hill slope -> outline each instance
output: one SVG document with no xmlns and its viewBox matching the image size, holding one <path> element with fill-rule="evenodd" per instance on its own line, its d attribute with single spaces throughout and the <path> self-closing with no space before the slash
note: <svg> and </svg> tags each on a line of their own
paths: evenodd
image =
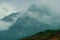
<svg viewBox="0 0 60 40">
<path fill-rule="evenodd" d="M 36 33 L 36 34 L 29 37 L 24 38 L 21 40 L 60 40 L 60 30 L 47 30 L 42 32 Z"/>
</svg>

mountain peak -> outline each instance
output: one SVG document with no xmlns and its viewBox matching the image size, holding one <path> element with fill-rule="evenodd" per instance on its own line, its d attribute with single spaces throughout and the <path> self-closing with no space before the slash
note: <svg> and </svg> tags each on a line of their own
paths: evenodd
<svg viewBox="0 0 60 40">
<path fill-rule="evenodd" d="M 13 21 L 13 17 L 17 17 L 19 13 L 13 13 L 7 16 L 2 19 L 4 21 L 10 22 Z"/>
</svg>

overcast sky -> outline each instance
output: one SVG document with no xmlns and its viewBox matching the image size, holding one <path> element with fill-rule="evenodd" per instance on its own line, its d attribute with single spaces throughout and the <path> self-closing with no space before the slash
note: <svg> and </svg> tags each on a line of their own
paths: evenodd
<svg viewBox="0 0 60 40">
<path fill-rule="evenodd" d="M 4 17 L 5 16 L 9 15 L 11 13 L 18 11 L 26 10 L 30 4 L 38 3 L 42 3 L 42 0 L 0 0 L 0 19 Z M 46 2 L 46 1 L 45 0 L 45 2 Z"/>
<path fill-rule="evenodd" d="M 0 18 L 2 18 L 7 15 L 8 15 L 13 12 L 24 10 L 26 10 L 30 4 L 36 3 L 40 4 L 43 3 L 41 4 L 46 4 L 48 6 L 52 8 L 50 9 L 54 9 L 52 10 L 60 12 L 59 9 L 60 11 L 60 0 L 0 0 Z"/>
</svg>

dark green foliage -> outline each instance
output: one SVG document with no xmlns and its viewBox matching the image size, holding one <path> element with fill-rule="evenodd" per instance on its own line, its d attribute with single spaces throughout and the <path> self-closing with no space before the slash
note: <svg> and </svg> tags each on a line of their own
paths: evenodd
<svg viewBox="0 0 60 40">
<path fill-rule="evenodd" d="M 24 40 L 51 40 L 55 39 L 56 36 L 57 38 L 57 40 L 59 40 L 60 38 L 60 30 L 47 30 L 45 31 L 36 33 L 35 35 L 24 38 L 21 39 Z"/>
</svg>

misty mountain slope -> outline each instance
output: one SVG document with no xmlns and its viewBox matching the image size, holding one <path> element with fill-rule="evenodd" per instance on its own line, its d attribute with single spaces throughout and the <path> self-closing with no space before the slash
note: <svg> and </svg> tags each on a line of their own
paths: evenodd
<svg viewBox="0 0 60 40">
<path fill-rule="evenodd" d="M 37 21 L 50 25 L 49 29 L 55 29 L 53 30 L 60 29 L 60 25 L 59 27 L 60 23 L 59 19 L 60 20 L 59 16 L 55 15 L 54 16 L 54 12 L 53 14 L 50 9 L 45 5 L 32 4 L 29 8 L 28 10 L 30 13 L 28 14 L 31 14 L 30 17 L 33 17 L 33 15 L 36 20 L 37 18 Z M 52 26 L 53 26 L 53 27 L 52 28 Z M 56 26 L 57 26 L 57 27 L 56 28 Z"/>
<path fill-rule="evenodd" d="M 46 6 L 38 5 L 38 6 L 34 4 L 35 5 L 31 5 L 31 9 L 29 6 L 29 9 L 24 13 L 23 17 L 19 17 L 16 22 L 11 28 L 10 26 L 10 30 L 17 31 L 18 33 L 22 33 L 21 36 L 23 35 L 24 36 L 31 35 L 37 32 L 42 31 L 49 29 L 51 29 L 55 30 L 59 28 L 60 27 L 58 25 L 55 25 L 57 23 L 53 23 L 52 25 L 52 21 L 56 21 L 54 20 L 53 19 L 52 15 L 49 10 Z M 58 26 L 59 27 L 55 27 L 57 26 Z M 36 6 L 37 6 L 37 7 L 36 8 Z M 34 9 L 34 7 L 35 7 L 35 8 Z M 42 7 L 42 8 L 41 9 L 41 7 Z M 42 11 L 42 9 L 43 9 L 43 10 Z M 38 18 L 38 19 L 37 20 L 37 18 Z"/>
<path fill-rule="evenodd" d="M 15 29 L 21 29 L 21 26 L 22 28 L 27 28 L 27 29 L 31 27 L 31 28 L 40 27 L 41 25 L 40 24 L 42 24 L 45 25 L 44 23 L 40 23 L 39 21 L 37 21 L 37 19 L 35 19 L 29 16 L 24 16 L 22 18 L 21 17 L 17 19 L 16 23 L 10 29 L 14 30 L 12 28 L 15 28 Z M 27 28 L 27 27 L 29 27 Z M 46 25 L 47 25 L 47 24 Z"/>
<path fill-rule="evenodd" d="M 23 37 L 30 35 L 31 35 L 37 32 L 46 30 L 46 28 L 47 30 L 49 25 L 47 24 L 41 23 L 35 19 L 28 16 L 23 16 L 25 17 L 20 18 L 22 17 L 19 17 L 14 25 L 10 27 L 9 31 L 8 29 L 9 32 L 13 31 L 11 32 L 15 34 L 22 38 Z M 44 27 L 45 26 L 47 27 Z M 42 29 L 43 29 L 44 30 L 42 30 Z M 19 36 L 19 35 L 20 35 L 21 36 Z"/>
<path fill-rule="evenodd" d="M 33 7 L 31 4 L 32 8 L 29 7 L 29 9 L 27 11 L 25 11 L 25 13 L 23 13 L 23 15 L 21 15 L 22 17 L 19 16 L 19 17 L 14 16 L 15 14 L 10 15 L 9 18 L 6 18 L 6 20 L 9 19 L 11 17 L 11 18 L 14 17 L 14 20 L 15 20 L 14 24 L 12 26 L 9 27 L 9 30 L 3 31 L 2 32 L 0 31 L 0 36 L 2 36 L 2 37 L 0 37 L 0 40 L 17 40 L 18 38 L 26 37 L 26 36 L 29 36 L 38 32 L 44 31 L 48 29 L 51 27 L 51 28 L 54 28 L 55 29 L 55 27 L 54 26 L 56 26 L 56 25 L 53 25 L 54 23 L 53 24 L 51 23 L 52 22 L 52 17 L 49 11 L 48 11 L 48 8 L 47 9 L 45 9 L 45 6 L 43 6 L 44 9 L 42 10 L 42 9 L 40 9 L 41 7 L 39 6 L 35 8 L 34 7 L 37 6 L 37 5 L 34 4 L 35 6 Z M 11 19 L 10 20 L 8 20 L 9 23 L 11 21 Z M 32 8 L 34 8 L 33 10 Z M 58 28 L 58 26 L 56 28 Z M 15 19 L 16 18 L 16 20 Z M 21 13 L 22 14 L 22 13 Z M 19 14 L 20 15 L 20 14 Z M 18 16 L 18 15 L 17 15 Z M 6 21 L 7 22 L 7 21 Z M 12 24 L 12 23 L 11 23 Z M 51 25 L 52 24 L 52 25 Z"/>
<path fill-rule="evenodd" d="M 42 18 L 43 17 L 43 15 L 46 15 L 45 12 L 47 13 L 47 11 L 44 10 L 44 11 L 42 10 L 45 13 L 43 14 L 42 17 L 39 17 L 38 15 L 36 15 L 38 13 L 34 14 L 35 12 L 39 12 L 38 14 L 41 16 L 40 14 L 42 14 L 40 11 L 36 11 L 34 10 L 34 11 L 30 11 L 30 10 L 33 10 L 32 8 L 34 8 L 34 7 L 30 8 L 24 13 L 23 17 L 20 17 L 17 20 L 14 25 L 12 25 L 12 27 L 10 27 L 9 31 L 13 31 L 14 33 L 15 31 L 19 33 L 22 33 L 21 36 L 23 35 L 24 36 L 25 35 L 26 36 L 26 35 L 30 35 L 40 31 L 43 31 L 49 29 L 50 26 L 49 23 L 46 24 L 43 21 L 45 21 L 44 18 Z M 37 18 L 36 19 L 34 15 L 35 15 L 40 18 L 39 19 L 42 19 L 42 21 L 38 21 L 38 19 Z M 48 13 L 49 15 L 48 16 L 50 16 L 51 15 L 50 12 Z M 38 10 L 36 6 L 36 9 Z M 29 12 L 32 12 L 32 13 L 29 13 Z M 32 14 L 31 16 L 30 14 Z M 40 7 L 39 7 L 40 8 Z M 40 9 L 39 9 L 40 10 Z M 29 11 L 29 12 L 28 12 Z M 34 11 L 35 11 L 35 12 Z M 33 13 L 34 12 L 34 13 Z M 46 20 L 47 20 L 47 19 Z"/>
</svg>

